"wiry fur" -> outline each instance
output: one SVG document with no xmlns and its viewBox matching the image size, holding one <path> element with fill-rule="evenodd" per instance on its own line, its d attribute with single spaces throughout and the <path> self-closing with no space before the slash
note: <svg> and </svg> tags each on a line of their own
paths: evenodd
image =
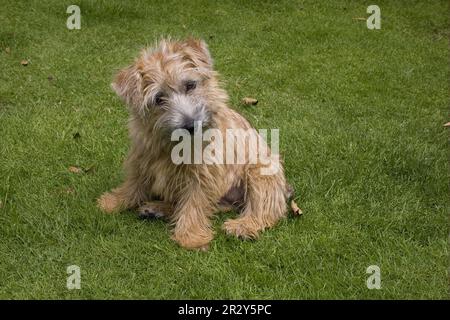
<svg viewBox="0 0 450 320">
<path fill-rule="evenodd" d="M 119 72 L 112 86 L 129 108 L 130 116 L 128 128 L 131 141 L 131 147 L 124 165 L 126 174 L 125 182 L 111 192 L 103 194 L 98 200 L 99 207 L 106 212 L 117 212 L 130 208 L 138 208 L 142 215 L 165 216 L 173 225 L 173 239 L 185 248 L 205 248 L 213 237 L 210 218 L 215 212 L 233 207 L 241 210 L 240 217 L 226 221 L 223 227 L 227 233 L 244 238 L 256 238 L 260 231 L 272 226 L 287 213 L 286 202 L 288 195 L 288 189 L 281 164 L 277 173 L 273 175 L 261 175 L 260 169 L 264 164 L 225 164 L 221 165 L 189 164 L 174 165 L 170 157 L 173 144 L 170 140 L 170 132 L 183 122 L 177 118 L 183 116 L 183 110 L 173 110 L 182 107 L 179 98 L 196 110 L 191 112 L 191 117 L 202 117 L 208 128 L 218 128 L 226 136 L 225 130 L 233 128 L 249 129 L 251 127 L 247 120 L 227 106 L 228 98 L 226 93 L 219 85 L 216 72 L 212 69 L 212 60 L 206 45 L 202 40 L 189 39 L 185 41 L 162 40 L 155 48 L 144 51 L 132 65 Z M 186 78 L 197 79 L 199 83 L 192 94 L 181 94 L 181 80 Z M 155 95 L 158 90 L 166 92 L 166 96 L 160 107 L 155 107 Z"/>
</svg>

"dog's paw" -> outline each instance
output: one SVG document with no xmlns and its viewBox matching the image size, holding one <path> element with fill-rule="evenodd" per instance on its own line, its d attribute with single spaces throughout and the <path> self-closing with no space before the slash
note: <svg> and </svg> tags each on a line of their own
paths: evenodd
<svg viewBox="0 0 450 320">
<path fill-rule="evenodd" d="M 254 222 L 249 219 L 241 218 L 235 219 L 230 219 L 224 222 L 222 228 L 228 235 L 232 235 L 242 239 L 256 239 L 259 234 L 259 229 Z"/>
<path fill-rule="evenodd" d="M 120 206 L 121 204 L 118 198 L 114 194 L 110 193 L 106 192 L 108 193 L 105 193 L 97 199 L 97 205 L 103 212 L 108 213 L 112 213 L 120 211 Z"/>
<path fill-rule="evenodd" d="M 146 204 L 138 208 L 138 214 L 139 218 L 144 219 L 157 219 L 162 218 L 166 215 L 164 213 L 159 210 L 155 207 L 150 204 Z"/>
<path fill-rule="evenodd" d="M 182 237 L 179 235 L 173 235 L 172 238 L 174 240 L 182 247 L 186 249 L 193 250 L 204 251 L 208 251 L 209 249 L 209 244 L 212 239 L 212 236 L 204 237 Z"/>
</svg>

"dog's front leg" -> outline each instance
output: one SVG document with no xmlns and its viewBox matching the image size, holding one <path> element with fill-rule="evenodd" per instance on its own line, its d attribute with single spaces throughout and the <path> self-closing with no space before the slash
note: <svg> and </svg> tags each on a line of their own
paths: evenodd
<svg viewBox="0 0 450 320">
<path fill-rule="evenodd" d="M 183 248 L 194 249 L 207 250 L 209 242 L 213 239 L 213 233 L 211 226 L 210 218 L 214 212 L 215 209 L 211 202 L 202 191 L 197 188 L 192 188 L 185 193 L 177 204 L 175 208 L 172 220 L 175 225 L 172 238 L 180 244 Z"/>
</svg>

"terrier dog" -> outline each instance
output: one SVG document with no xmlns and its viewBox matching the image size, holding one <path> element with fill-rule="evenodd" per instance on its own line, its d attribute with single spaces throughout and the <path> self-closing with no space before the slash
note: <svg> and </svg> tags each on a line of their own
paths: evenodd
<svg viewBox="0 0 450 320">
<path fill-rule="evenodd" d="M 120 71 L 112 84 L 113 89 L 128 107 L 130 115 L 128 124 L 131 147 L 124 165 L 126 178 L 122 185 L 104 194 L 97 200 L 99 208 L 108 213 L 137 208 L 141 216 L 165 218 L 173 224 L 173 239 L 183 247 L 190 249 L 206 249 L 214 234 L 210 219 L 216 212 L 236 209 L 241 212 L 239 217 L 225 221 L 223 228 L 228 234 L 243 238 L 256 238 L 261 231 L 276 224 L 287 212 L 287 199 L 293 190 L 287 185 L 281 164 L 271 160 L 269 164 L 259 161 L 252 163 L 247 159 L 245 163 L 175 164 L 170 154 L 174 144 L 169 134 L 176 129 L 186 129 L 189 134 L 194 134 L 196 123 L 200 123 L 201 129 L 210 128 L 219 129 L 225 138 L 227 129 L 253 129 L 248 121 L 238 113 L 227 106 L 228 96 L 220 86 L 207 45 L 203 40 L 189 38 L 185 41 L 161 40 L 155 47 L 143 51 L 132 65 Z M 266 175 L 261 173 L 261 169 L 269 166 L 275 167 L 274 174 Z M 256 149 L 251 147 L 244 150 L 246 155 Z M 214 141 L 223 145 L 224 141 Z"/>
</svg>

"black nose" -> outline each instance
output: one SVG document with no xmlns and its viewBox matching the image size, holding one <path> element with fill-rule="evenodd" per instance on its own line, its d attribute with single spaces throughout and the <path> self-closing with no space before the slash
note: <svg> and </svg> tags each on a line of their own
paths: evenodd
<svg viewBox="0 0 450 320">
<path fill-rule="evenodd" d="M 195 119 L 188 117 L 186 117 L 183 122 L 182 128 L 188 131 L 191 135 L 194 134 L 195 130 Z"/>
<path fill-rule="evenodd" d="M 192 124 L 185 125 L 184 128 L 184 129 L 188 130 L 191 135 L 194 134 L 195 127 L 193 122 Z"/>
</svg>

